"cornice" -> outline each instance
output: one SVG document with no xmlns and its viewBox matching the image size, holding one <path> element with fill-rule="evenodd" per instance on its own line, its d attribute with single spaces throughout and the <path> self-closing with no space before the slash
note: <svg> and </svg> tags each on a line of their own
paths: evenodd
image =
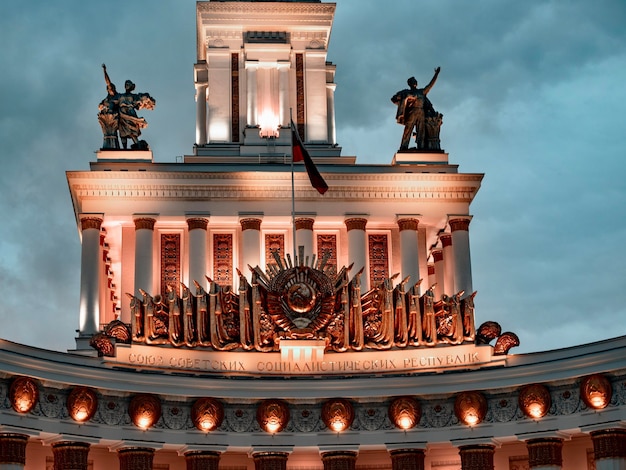
<svg viewBox="0 0 626 470">
<path fill-rule="evenodd" d="M 281 2 L 279 3 L 271 2 L 197 2 L 197 13 L 201 14 L 205 13 L 209 14 L 230 15 L 232 20 L 240 20 L 239 15 L 248 15 L 253 14 L 256 16 L 266 15 L 271 16 L 292 16 L 296 14 L 304 15 L 333 16 L 336 9 L 336 3 L 319 3 Z"/>
</svg>

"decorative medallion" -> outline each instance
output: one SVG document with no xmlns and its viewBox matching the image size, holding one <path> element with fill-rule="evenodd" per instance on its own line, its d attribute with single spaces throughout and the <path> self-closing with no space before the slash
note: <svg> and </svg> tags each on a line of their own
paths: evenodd
<svg viewBox="0 0 626 470">
<path fill-rule="evenodd" d="M 321 271 L 305 266 L 300 266 L 281 271 L 270 281 L 267 300 L 269 314 L 274 322 L 287 333 L 287 337 L 294 338 L 313 338 L 319 330 L 328 325 L 334 314 L 335 292 L 331 279 Z"/>
<path fill-rule="evenodd" d="M 526 386 L 525 386 L 520 390 L 518 399 L 519 407 L 526 416 L 532 419 L 536 419 L 544 417 L 548 412 L 551 406 L 551 398 L 549 390 L 544 385 L 538 384 L 531 384 Z"/>
<path fill-rule="evenodd" d="M 405 430 L 410 429 L 418 425 L 421 418 L 421 408 L 418 401 L 412 397 L 398 397 L 391 402 L 388 412 L 390 420 L 393 422 L 396 427 Z"/>
<path fill-rule="evenodd" d="M 212 398 L 200 398 L 194 402 L 191 412 L 191 417 L 195 427 L 199 430 L 205 432 L 209 432 L 220 427 L 224 418 L 224 409 L 222 403 L 216 399 Z"/>
<path fill-rule="evenodd" d="M 289 422 L 290 416 L 289 409 L 287 405 L 284 401 L 275 399 L 270 399 L 262 402 L 257 409 L 257 421 L 260 427 L 267 432 L 272 434 L 277 433 L 283 430 Z"/>
<path fill-rule="evenodd" d="M 461 422 L 469 426 L 473 426 L 477 425 L 483 421 L 487 412 L 487 402 L 483 394 L 473 391 L 468 392 L 463 392 L 457 395 L 454 406 L 455 415 Z"/>
<path fill-rule="evenodd" d="M 39 393 L 37 383 L 32 379 L 28 377 L 17 377 L 12 382 L 9 391 L 9 399 L 14 410 L 19 413 L 29 413 L 37 403 L 39 398 Z"/>
<path fill-rule="evenodd" d="M 138 427 L 144 429 L 148 429 L 158 422 L 161 416 L 161 402 L 157 397 L 147 394 L 141 394 L 133 397 L 130 402 L 128 410 L 129 415 L 133 423 Z"/>
<path fill-rule="evenodd" d="M 354 420 L 355 415 L 352 404 L 348 400 L 339 398 L 329 400 L 324 403 L 322 409 L 322 419 L 325 424 L 331 431 L 340 432 L 350 428 Z"/>
<path fill-rule="evenodd" d="M 604 409 L 610 403 L 612 396 L 612 387 L 610 382 L 603 374 L 594 374 L 583 379 L 580 386 L 580 393 L 583 400 L 588 407 L 595 409 Z"/>
<path fill-rule="evenodd" d="M 67 407 L 68 413 L 75 421 L 82 422 L 89 421 L 94 415 L 97 409 L 98 405 L 97 395 L 93 390 L 86 387 L 74 387 L 67 398 Z"/>
</svg>

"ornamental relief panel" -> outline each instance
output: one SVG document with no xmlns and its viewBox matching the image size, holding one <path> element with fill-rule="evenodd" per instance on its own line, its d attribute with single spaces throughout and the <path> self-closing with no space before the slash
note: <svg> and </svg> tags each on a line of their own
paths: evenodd
<svg viewBox="0 0 626 470">
<path fill-rule="evenodd" d="M 217 233 L 213 235 L 213 277 L 212 279 L 216 284 L 224 286 L 231 286 L 233 283 L 233 234 L 217 234 Z"/>
<path fill-rule="evenodd" d="M 168 298 L 168 287 L 174 290 L 180 296 L 180 283 L 182 279 L 181 274 L 181 238 L 180 234 L 161 234 L 161 294 L 162 298 Z"/>
</svg>

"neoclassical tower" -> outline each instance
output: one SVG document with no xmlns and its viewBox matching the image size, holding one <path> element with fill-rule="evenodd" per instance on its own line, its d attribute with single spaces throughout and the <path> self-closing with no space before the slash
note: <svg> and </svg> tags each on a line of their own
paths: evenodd
<svg viewBox="0 0 626 470">
<path fill-rule="evenodd" d="M 197 2 L 197 62 L 194 67 L 197 105 L 195 156 L 260 156 L 270 157 L 289 152 L 289 134 L 280 130 L 288 128 L 291 115 L 304 141 L 313 146 L 312 153 L 338 156 L 341 150 L 336 147 L 335 116 L 334 112 L 335 66 L 326 60 L 329 40 L 336 4 L 312 0 L 296 2 L 234 1 Z"/>
</svg>

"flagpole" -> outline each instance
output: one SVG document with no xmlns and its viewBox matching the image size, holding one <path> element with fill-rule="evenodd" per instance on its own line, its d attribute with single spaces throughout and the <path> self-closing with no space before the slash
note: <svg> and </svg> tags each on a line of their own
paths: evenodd
<svg viewBox="0 0 626 470">
<path fill-rule="evenodd" d="M 296 254 L 297 250 L 296 243 L 296 234 L 295 211 L 295 190 L 294 167 L 294 163 L 293 159 L 294 153 L 293 143 L 293 139 L 291 139 L 292 144 L 291 147 L 291 175 L 292 197 L 292 209 L 291 213 L 292 217 L 292 236 L 294 264 L 296 264 Z M 292 108 L 290 108 L 290 131 L 292 134 L 294 125 L 292 117 Z"/>
</svg>

